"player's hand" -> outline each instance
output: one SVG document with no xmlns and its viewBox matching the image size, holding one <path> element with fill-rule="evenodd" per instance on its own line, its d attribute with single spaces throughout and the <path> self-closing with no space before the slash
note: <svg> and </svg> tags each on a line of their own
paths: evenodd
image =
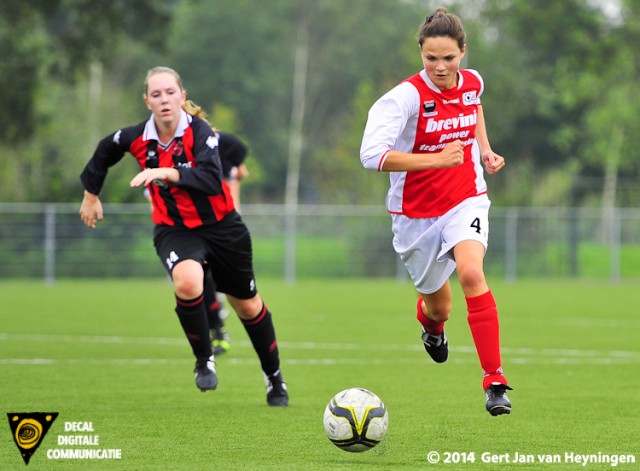
<svg viewBox="0 0 640 471">
<path fill-rule="evenodd" d="M 454 167 L 460 165 L 464 162 L 464 143 L 460 140 L 455 140 L 455 141 L 448 143 L 443 150 L 439 154 L 440 159 L 440 163 L 439 168 L 445 168 Z"/>
<path fill-rule="evenodd" d="M 496 154 L 492 151 L 487 151 L 482 154 L 482 160 L 485 166 L 486 171 L 489 175 L 493 175 L 502 169 L 505 165 L 505 160 L 501 155 Z"/>
<path fill-rule="evenodd" d="M 249 175 L 249 171 L 245 164 L 241 162 L 241 164 L 237 166 L 237 175 L 236 177 L 239 181 L 245 178 Z"/>
<path fill-rule="evenodd" d="M 86 226 L 92 229 L 96 227 L 96 223 L 103 220 L 103 210 L 101 202 L 98 196 L 85 191 L 84 196 L 79 213 L 82 220 Z"/>
<path fill-rule="evenodd" d="M 174 168 L 163 168 L 152 168 L 146 169 L 138 173 L 130 182 L 130 186 L 133 187 L 146 186 L 153 183 L 160 186 L 165 185 L 169 182 L 176 182 L 179 178 L 179 172 Z"/>
</svg>

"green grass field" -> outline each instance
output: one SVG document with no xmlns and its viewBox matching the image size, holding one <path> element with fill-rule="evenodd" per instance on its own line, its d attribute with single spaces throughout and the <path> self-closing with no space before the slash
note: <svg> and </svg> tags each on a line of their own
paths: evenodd
<svg viewBox="0 0 640 471">
<path fill-rule="evenodd" d="M 501 316 L 504 369 L 512 385 L 513 414 L 494 418 L 485 412 L 480 370 L 466 321 L 464 298 L 456 286 L 453 315 L 446 327 L 451 347 L 449 362 L 438 366 L 429 360 L 419 340 L 419 327 L 414 318 L 415 295 L 410 285 L 388 280 L 344 280 L 302 281 L 290 286 L 278 280 L 259 280 L 259 289 L 274 315 L 282 359 L 282 369 L 290 390 L 290 407 L 273 409 L 266 406 L 264 386 L 257 359 L 237 318 L 227 320 L 232 340 L 232 351 L 218 359 L 219 389 L 202 394 L 194 385 L 192 355 L 175 316 L 171 288 L 166 280 L 62 281 L 48 287 L 38 282 L 4 281 L 0 286 L 0 392 L 2 415 L 19 412 L 56 412 L 60 413 L 27 466 L 31 470 L 348 470 L 353 469 L 548 470 L 611 469 L 611 463 L 572 463 L 565 454 L 606 456 L 633 455 L 635 463 L 618 465 L 615 469 L 640 469 L 640 291 L 637 282 L 613 285 L 600 282 L 555 280 L 547 281 L 491 282 Z M 338 449 L 325 438 L 322 423 L 323 408 L 334 393 L 351 386 L 370 388 L 386 402 L 390 419 L 387 437 L 377 448 L 354 455 Z M 0 428 L 0 470 L 26 469 L 6 418 Z M 47 458 L 63 449 L 119 449 L 120 460 L 84 460 Z M 66 435 L 98 436 L 99 446 L 59 445 Z M 506 463 L 517 453 L 522 457 L 559 457 L 559 463 Z M 92 422 L 93 433 L 64 432 L 65 422 Z M 436 466 L 428 462 L 429 452 L 438 452 L 442 461 Z M 483 458 L 504 462 L 484 463 Z"/>
</svg>

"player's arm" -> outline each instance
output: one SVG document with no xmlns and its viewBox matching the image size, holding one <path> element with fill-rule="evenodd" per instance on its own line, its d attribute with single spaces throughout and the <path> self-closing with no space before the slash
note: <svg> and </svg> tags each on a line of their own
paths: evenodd
<svg viewBox="0 0 640 471">
<path fill-rule="evenodd" d="M 447 144 L 441 152 L 435 153 L 407 153 L 394 150 L 388 151 L 380 170 L 389 172 L 398 171 L 412 171 L 439 168 L 445 168 L 457 166 L 462 164 L 464 160 L 464 145 L 460 139 Z"/>
<path fill-rule="evenodd" d="M 408 122 L 420 112 L 420 97 L 415 87 L 405 82 L 396 87 L 386 94 L 371 107 L 366 124 L 360 151 L 360 159 L 365 168 L 380 171 L 391 172 L 409 171 L 451 167 L 462 164 L 464 157 L 463 145 L 461 141 L 455 141 L 448 144 L 440 153 L 412 153 L 400 151 L 396 149 L 397 142 Z"/>
<path fill-rule="evenodd" d="M 93 155 L 89 161 L 85 166 L 80 176 L 81 181 L 84 188 L 84 194 L 79 213 L 82 220 L 88 227 L 95 228 L 97 222 L 102 220 L 104 216 L 101 202 L 98 196 L 104 184 L 109 168 L 119 162 L 127 151 L 130 144 L 130 135 L 133 128 L 128 128 L 118 131 L 107 136 L 99 142 Z"/>
<path fill-rule="evenodd" d="M 479 104 L 476 127 L 476 140 L 478 144 L 481 158 L 488 174 L 494 174 L 501 170 L 505 165 L 505 159 L 492 151 L 489 141 L 483 111 L 482 105 Z"/>
<path fill-rule="evenodd" d="M 109 135 L 102 139 L 98 144 L 91 158 L 85 166 L 80 176 L 81 181 L 85 190 L 95 195 L 99 194 L 104 184 L 109 168 L 119 162 L 127 151 L 131 142 L 130 136 L 131 132 L 131 128 L 125 128 Z"/>
<path fill-rule="evenodd" d="M 227 178 L 225 179 L 230 190 L 230 192 L 234 202 L 236 210 L 240 213 L 240 191 L 241 181 L 250 173 L 243 162 L 237 166 L 232 167 Z"/>
<path fill-rule="evenodd" d="M 168 167 L 161 167 L 157 168 L 148 168 L 141 171 L 130 181 L 130 186 L 133 187 L 146 186 L 159 181 L 170 183 L 177 183 L 180 179 L 180 173 L 176 168 Z"/>
<path fill-rule="evenodd" d="M 230 193 L 234 202 L 235 208 L 240 213 L 240 181 L 236 178 L 227 178 L 226 181 L 229 188 Z"/>
<path fill-rule="evenodd" d="M 195 167 L 188 168 L 182 167 L 177 167 L 173 169 L 179 173 L 179 179 L 173 183 L 178 187 L 200 191 L 208 195 L 217 195 L 222 193 L 222 166 L 219 151 L 219 139 L 206 121 L 197 119 L 192 122 L 194 137 L 193 152 L 196 163 Z"/>
<path fill-rule="evenodd" d="M 185 167 L 181 166 L 169 167 L 147 168 L 138 173 L 130 182 L 131 187 L 145 186 L 160 181 L 171 184 L 177 187 L 199 191 L 209 195 L 214 195 L 222 193 L 222 172 L 218 149 L 218 138 L 208 124 L 202 120 L 195 118 L 191 124 L 194 138 L 193 151 L 196 165 L 192 167 Z"/>
<path fill-rule="evenodd" d="M 239 182 L 245 178 L 249 175 L 249 171 L 245 164 L 243 163 L 242 163 L 237 166 L 237 173 L 236 178 Z"/>
</svg>

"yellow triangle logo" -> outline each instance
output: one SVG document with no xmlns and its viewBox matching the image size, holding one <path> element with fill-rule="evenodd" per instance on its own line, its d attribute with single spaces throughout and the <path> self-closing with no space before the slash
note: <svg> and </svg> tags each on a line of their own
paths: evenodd
<svg viewBox="0 0 640 471">
<path fill-rule="evenodd" d="M 29 413 L 7 413 L 12 435 L 26 465 L 28 465 L 30 459 L 37 449 L 54 421 L 59 416 L 57 412 L 33 412 Z"/>
</svg>

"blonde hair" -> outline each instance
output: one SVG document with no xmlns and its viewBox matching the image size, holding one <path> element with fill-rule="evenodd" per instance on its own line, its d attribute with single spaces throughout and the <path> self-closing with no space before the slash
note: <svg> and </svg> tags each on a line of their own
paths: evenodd
<svg viewBox="0 0 640 471">
<path fill-rule="evenodd" d="M 148 83 L 151 76 L 161 73 L 168 73 L 174 77 L 181 91 L 187 92 L 186 91 L 183 86 L 181 77 L 174 69 L 164 66 L 157 66 L 148 70 L 144 82 L 144 95 L 146 96 L 148 88 Z M 198 105 L 191 100 L 185 100 L 185 102 L 182 106 L 183 110 L 189 114 L 196 116 L 208 122 L 207 118 L 207 114 L 202 107 Z"/>
<path fill-rule="evenodd" d="M 203 120 L 207 122 L 214 132 L 218 132 L 218 129 L 212 125 L 207 119 L 208 115 L 202 108 L 202 107 L 198 105 L 191 100 L 186 100 L 182 107 L 184 111 Z"/>
<path fill-rule="evenodd" d="M 164 66 L 157 66 L 148 70 L 144 81 L 144 96 L 147 95 L 149 79 L 154 75 L 162 73 L 168 73 L 174 77 L 181 91 L 185 91 L 182 84 L 182 80 L 180 76 L 174 69 Z"/>
<path fill-rule="evenodd" d="M 183 110 L 190 114 L 198 117 L 202 119 L 206 120 L 208 115 L 203 109 L 203 108 L 195 103 L 191 100 L 186 100 L 182 106 Z"/>
</svg>

